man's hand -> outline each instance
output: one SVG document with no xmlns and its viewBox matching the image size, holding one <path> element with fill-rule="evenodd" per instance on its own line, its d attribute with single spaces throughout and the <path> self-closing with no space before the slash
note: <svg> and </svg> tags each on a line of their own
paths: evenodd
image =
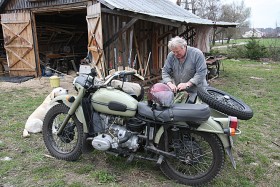
<svg viewBox="0 0 280 187">
<path fill-rule="evenodd" d="M 179 91 L 184 90 L 187 88 L 192 86 L 192 83 L 190 82 L 186 82 L 188 83 L 180 83 L 177 87 L 177 88 Z"/>
<path fill-rule="evenodd" d="M 176 85 L 171 82 L 168 82 L 167 84 L 171 89 L 175 94 L 177 92 L 177 88 Z"/>
</svg>

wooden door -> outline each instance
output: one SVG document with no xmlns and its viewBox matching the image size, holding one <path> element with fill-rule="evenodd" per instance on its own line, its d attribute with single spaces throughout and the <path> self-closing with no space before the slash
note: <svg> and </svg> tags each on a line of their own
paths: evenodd
<svg viewBox="0 0 280 187">
<path fill-rule="evenodd" d="M 34 37 L 37 37 L 33 33 L 31 15 L 30 13 L 12 13 L 10 14 L 1 14 L 1 21 L 3 32 L 4 41 L 4 45 L 6 52 L 8 64 L 10 71 L 10 76 L 33 76 L 37 77 L 40 70 L 39 63 L 35 56 L 34 43 Z"/>
<path fill-rule="evenodd" d="M 97 3 L 93 5 L 89 5 L 87 8 L 87 18 L 86 16 L 88 27 L 88 49 L 92 56 L 93 60 L 91 66 L 96 68 L 99 78 L 104 78 L 105 76 L 104 58 L 103 43 L 102 29 L 101 12 L 101 3 Z"/>
</svg>

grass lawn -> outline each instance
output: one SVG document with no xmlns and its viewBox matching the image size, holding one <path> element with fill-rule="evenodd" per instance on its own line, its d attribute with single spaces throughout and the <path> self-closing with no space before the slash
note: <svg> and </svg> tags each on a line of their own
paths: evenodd
<svg viewBox="0 0 280 187">
<path fill-rule="evenodd" d="M 211 84 L 213 86 L 240 98 L 252 108 L 254 112 L 254 117 L 248 121 L 241 121 L 240 127 L 242 131 L 242 135 L 239 138 L 235 148 L 237 161 L 237 170 L 230 174 L 226 173 L 231 178 L 227 178 L 224 174 L 225 179 L 220 181 L 223 185 L 232 184 L 228 186 L 280 186 L 280 181 L 279 177 L 280 169 L 280 124 L 279 120 L 280 102 L 280 81 L 280 63 L 265 63 L 250 61 L 240 61 L 224 60 L 223 63 L 224 69 L 221 73 L 221 77 Z"/>
<path fill-rule="evenodd" d="M 280 38 L 259 38 L 261 39 L 257 39 L 255 40 L 259 41 L 260 45 L 262 45 L 266 47 L 280 47 Z M 236 39 L 230 40 L 229 44 L 235 44 L 246 43 L 251 39 L 249 38 L 246 38 L 242 39 Z M 221 46 L 222 44 L 220 43 L 216 43 L 215 47 L 216 46 Z M 227 46 L 228 45 L 225 40 L 223 44 L 224 46 Z"/>
<path fill-rule="evenodd" d="M 111 155 L 96 151 L 88 154 L 84 154 L 81 159 L 75 162 L 68 162 L 59 160 L 49 157 L 42 139 L 42 134 L 33 134 L 28 138 L 22 138 L 22 132 L 25 122 L 29 116 L 44 99 L 47 93 L 35 92 L 31 89 L 25 88 L 2 89 L 0 85 L 0 186 L 50 186 L 54 187 L 63 186 L 81 187 L 84 186 L 114 186 L 118 187 L 131 186 L 135 186 L 156 187 L 160 186 L 171 187 L 169 186 L 179 187 L 184 186 L 176 183 L 165 178 L 154 163 L 145 161 L 137 161 L 127 164 L 125 159 Z M 253 109 L 254 113 L 254 117 L 247 121 L 240 121 L 240 128 L 242 132 L 234 148 L 234 155 L 237 165 L 237 170 L 233 169 L 227 156 L 225 166 L 220 175 L 215 179 L 211 185 L 216 187 L 233 186 L 271 186 L 280 187 L 280 122 L 279 118 L 280 104 L 280 63 L 264 63 L 252 61 L 242 61 L 224 60 L 220 77 L 210 82 L 211 86 L 225 91 L 236 97 L 241 99 Z M 11 158 L 11 160 L 5 160 L 5 158 Z"/>
</svg>

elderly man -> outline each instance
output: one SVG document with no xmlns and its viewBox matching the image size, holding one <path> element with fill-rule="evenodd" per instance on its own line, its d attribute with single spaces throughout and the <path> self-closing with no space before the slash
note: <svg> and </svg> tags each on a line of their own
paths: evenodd
<svg viewBox="0 0 280 187">
<path fill-rule="evenodd" d="M 187 42 L 182 38 L 177 36 L 169 40 L 168 47 L 171 51 L 168 55 L 162 70 L 162 76 L 163 82 L 167 84 L 171 88 L 174 93 L 188 88 L 188 92 L 197 92 L 197 87 L 206 86 L 208 85 L 206 79 L 207 67 L 203 53 L 198 49 L 193 47 L 187 46 Z"/>
</svg>

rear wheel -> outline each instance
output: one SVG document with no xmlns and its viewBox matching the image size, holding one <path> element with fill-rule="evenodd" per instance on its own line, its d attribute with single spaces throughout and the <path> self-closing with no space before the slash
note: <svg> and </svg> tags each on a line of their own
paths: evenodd
<svg viewBox="0 0 280 187">
<path fill-rule="evenodd" d="M 207 183 L 214 179 L 217 174 L 219 173 L 223 166 L 225 157 L 223 149 L 221 142 L 215 134 L 193 131 L 189 131 L 180 129 L 180 138 L 176 140 L 171 141 L 165 149 L 164 146 L 164 138 L 161 138 L 160 145 L 161 149 L 166 150 L 164 151 L 175 153 L 177 156 L 177 158 L 165 158 L 160 167 L 163 173 L 168 177 L 180 183 L 188 185 L 202 185 Z"/>
<path fill-rule="evenodd" d="M 71 161 L 77 160 L 81 155 L 84 142 L 83 133 L 83 126 L 78 120 L 75 115 L 71 116 L 66 126 L 60 135 L 58 137 L 57 132 L 66 116 L 69 109 L 66 105 L 62 104 L 58 104 L 51 108 L 47 113 L 44 120 L 43 124 L 43 128 L 42 130 L 44 142 L 47 148 L 51 155 L 59 159 Z"/>
</svg>

